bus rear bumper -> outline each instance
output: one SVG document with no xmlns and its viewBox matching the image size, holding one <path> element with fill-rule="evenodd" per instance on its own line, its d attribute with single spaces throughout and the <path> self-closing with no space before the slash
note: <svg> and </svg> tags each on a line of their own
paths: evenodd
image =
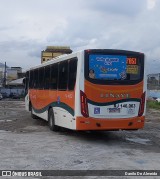
<svg viewBox="0 0 160 179">
<path fill-rule="evenodd" d="M 144 125 L 145 117 L 143 116 L 139 117 L 130 118 L 118 119 L 100 119 L 89 117 L 90 118 L 80 117 L 76 117 L 76 130 L 134 130 L 139 129 L 144 127 Z"/>
</svg>

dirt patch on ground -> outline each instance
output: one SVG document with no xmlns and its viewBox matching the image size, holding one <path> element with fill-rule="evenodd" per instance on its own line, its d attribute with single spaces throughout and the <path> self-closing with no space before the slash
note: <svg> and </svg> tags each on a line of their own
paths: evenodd
<svg viewBox="0 0 160 179">
<path fill-rule="evenodd" d="M 42 130 L 41 126 L 48 126 L 48 123 L 45 121 L 41 119 L 32 119 L 30 113 L 25 110 L 25 106 L 23 101 L 1 101 L 0 106 L 0 130 L 12 131 L 13 132 L 23 132 L 27 131 L 30 132 L 34 131 L 38 131 Z M 44 129 L 43 130 L 44 132 Z"/>
<path fill-rule="evenodd" d="M 149 108 L 147 108 L 146 117 L 146 121 L 149 122 L 154 122 L 152 121 L 156 122 L 160 122 L 160 110 L 153 109 Z"/>
</svg>

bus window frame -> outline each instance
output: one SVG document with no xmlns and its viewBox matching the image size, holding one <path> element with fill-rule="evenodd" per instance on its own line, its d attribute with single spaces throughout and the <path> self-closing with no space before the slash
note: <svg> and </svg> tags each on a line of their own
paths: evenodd
<svg viewBox="0 0 160 179">
<path fill-rule="evenodd" d="M 75 89 L 76 82 L 77 78 L 78 60 L 77 56 L 72 58 L 66 59 L 66 60 L 55 63 L 48 65 L 33 69 L 32 69 L 28 71 L 29 73 L 29 89 L 44 90 L 64 91 L 74 91 Z M 59 68 L 60 64 L 64 64 L 62 63 L 67 63 L 67 80 L 66 89 L 59 88 L 60 79 L 59 74 Z M 72 61 L 75 61 L 76 63 L 76 72 L 75 77 L 74 88 L 73 86 L 71 90 L 69 87 L 69 83 L 70 84 L 69 80 L 70 80 L 69 76 L 70 70 L 70 65 Z M 52 72 L 53 69 L 52 68 L 53 66 L 57 66 L 57 77 L 56 88 L 51 88 L 51 84 Z M 40 78 L 39 74 L 41 74 L 40 71 L 41 70 L 43 70 L 43 77 L 42 82 L 43 80 L 43 84 L 44 85 L 40 84 Z M 49 82 L 47 85 L 46 81 L 46 77 L 49 77 Z M 49 70 L 47 74 L 46 71 L 46 70 Z M 37 73 L 38 75 L 38 76 L 36 75 Z M 31 77 L 32 75 L 32 79 Z"/>
</svg>

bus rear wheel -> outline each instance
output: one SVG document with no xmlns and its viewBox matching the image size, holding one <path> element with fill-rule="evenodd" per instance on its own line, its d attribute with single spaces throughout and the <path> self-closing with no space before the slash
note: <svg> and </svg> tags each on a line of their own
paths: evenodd
<svg viewBox="0 0 160 179">
<path fill-rule="evenodd" d="M 59 131 L 60 128 L 59 127 L 55 125 L 55 120 L 54 116 L 53 109 L 50 109 L 48 115 L 48 122 L 50 130 L 54 131 L 56 131 L 54 132 Z"/>
</svg>

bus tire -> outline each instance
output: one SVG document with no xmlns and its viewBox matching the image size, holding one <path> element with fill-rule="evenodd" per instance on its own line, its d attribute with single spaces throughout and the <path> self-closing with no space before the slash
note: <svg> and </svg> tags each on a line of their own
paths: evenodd
<svg viewBox="0 0 160 179">
<path fill-rule="evenodd" d="M 54 131 L 56 131 L 54 132 L 59 131 L 59 127 L 55 125 L 55 119 L 52 107 L 50 110 L 49 108 L 48 118 L 48 122 L 50 130 Z"/>
<path fill-rule="evenodd" d="M 31 116 L 33 119 L 37 119 L 38 117 L 37 116 L 33 114 L 33 109 L 31 105 Z"/>
</svg>

